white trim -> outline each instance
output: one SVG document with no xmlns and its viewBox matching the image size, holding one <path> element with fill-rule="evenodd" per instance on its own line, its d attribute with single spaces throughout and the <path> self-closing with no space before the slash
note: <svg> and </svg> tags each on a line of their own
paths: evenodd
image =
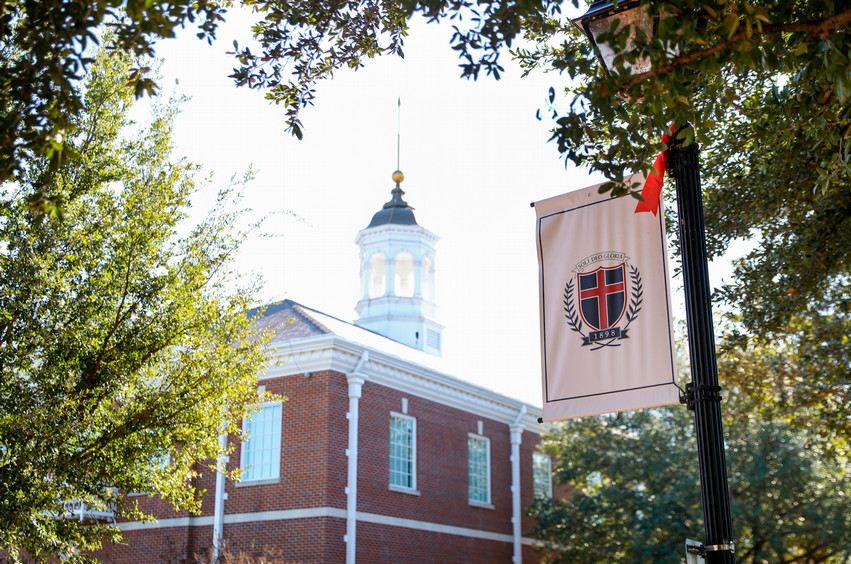
<svg viewBox="0 0 851 564">
<path fill-rule="evenodd" d="M 473 500 L 468 500 L 468 505 L 472 507 L 480 508 L 484 509 L 495 510 L 495 506 L 490 503 L 486 503 L 480 502 Z"/>
<path fill-rule="evenodd" d="M 383 515 L 359 512 L 359 521 L 382 525 L 406 528 L 430 532 L 440 533 L 486 540 L 511 543 L 513 539 L 512 535 L 495 532 L 423 521 L 394 517 Z"/>
<path fill-rule="evenodd" d="M 287 510 L 278 510 L 226 515 L 225 524 L 232 524 L 256 522 L 261 521 L 286 520 L 329 517 L 345 519 L 347 512 L 343 509 L 328 507 L 315 507 L 310 508 Z"/>
<path fill-rule="evenodd" d="M 259 486 L 279 484 L 280 482 L 280 477 L 276 478 L 262 479 L 235 482 L 233 486 L 237 488 L 246 487 Z"/>
<path fill-rule="evenodd" d="M 149 522 L 135 521 L 120 523 L 118 525 L 119 530 L 126 531 L 156 529 L 178 527 L 201 526 L 208 526 L 213 524 L 213 516 L 207 516 L 205 517 L 188 517 L 161 519 Z"/>
<path fill-rule="evenodd" d="M 357 512 L 359 521 L 382 525 L 489 540 L 510 543 L 514 540 L 512 535 L 490 531 L 448 525 L 363 512 Z M 316 518 L 333 518 L 346 519 L 346 513 L 344 509 L 328 507 L 314 507 L 311 508 L 245 513 L 225 515 L 224 524 L 231 524 Z M 204 517 L 188 517 L 165 519 L 153 522 L 134 521 L 119 524 L 119 530 L 126 531 L 180 527 L 194 527 L 211 526 L 213 521 L 212 516 Z M 523 537 L 522 544 L 529 546 L 543 546 L 544 543 L 533 538 Z"/>
<path fill-rule="evenodd" d="M 231 524 L 281 520 L 329 517 L 345 519 L 346 510 L 328 507 L 316 507 L 312 508 L 232 514 L 224 515 L 224 524 Z M 198 527 L 209 526 L 213 524 L 213 516 L 204 516 L 202 517 L 189 517 L 162 519 L 150 522 L 134 521 L 119 524 L 119 530 L 126 531 L 180 527 Z"/>
<path fill-rule="evenodd" d="M 417 496 L 421 496 L 421 492 L 418 490 L 397 486 L 390 484 L 387 489 L 394 492 Z"/>
<path fill-rule="evenodd" d="M 372 227 L 365 228 L 359 231 L 355 240 L 356 245 L 360 246 L 363 239 L 368 238 L 378 238 L 383 235 L 392 234 L 406 234 L 425 239 L 433 245 L 441 238 L 424 227 L 417 225 L 383 224 Z"/>
<path fill-rule="evenodd" d="M 393 411 L 389 414 L 391 419 L 396 418 L 411 422 L 412 426 L 412 454 L 411 465 L 412 469 L 411 476 L 412 486 L 408 487 L 390 483 L 390 459 L 388 456 L 388 483 L 391 489 L 413 492 L 417 490 L 417 418 Z M 388 437 L 388 444 L 390 441 L 390 437 Z"/>
</svg>

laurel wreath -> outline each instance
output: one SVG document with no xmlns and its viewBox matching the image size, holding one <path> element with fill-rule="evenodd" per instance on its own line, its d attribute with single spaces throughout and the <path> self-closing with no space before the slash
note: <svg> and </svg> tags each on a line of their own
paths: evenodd
<svg viewBox="0 0 851 564">
<path fill-rule="evenodd" d="M 641 305 L 643 300 L 643 290 L 642 281 L 638 269 L 630 264 L 630 277 L 632 281 L 632 290 L 630 303 L 626 313 L 627 323 L 624 327 L 624 331 L 628 328 L 630 323 L 636 318 L 637 314 L 641 309 Z"/>
<path fill-rule="evenodd" d="M 626 312 L 626 318 L 627 322 L 622 331 L 625 334 L 628 327 L 637 316 L 641 308 L 643 301 L 643 286 L 641 277 L 637 268 L 630 264 L 630 276 L 632 283 L 632 289 L 630 297 L 630 302 Z M 573 301 L 573 294 L 574 282 L 571 278 L 565 285 L 564 300 L 564 310 L 568 326 L 574 331 L 578 333 L 587 340 L 588 336 L 583 330 L 582 320 L 576 311 Z M 605 342 L 601 341 L 595 342 L 598 346 L 591 351 L 607 346 L 619 346 L 619 344 L 613 344 L 614 338 Z"/>
<path fill-rule="evenodd" d="M 582 322 L 579 316 L 575 311 L 573 303 L 573 280 L 571 279 L 566 284 L 564 296 L 564 308 L 568 326 L 574 331 L 579 332 L 583 337 L 587 337 L 582 330 Z"/>
</svg>

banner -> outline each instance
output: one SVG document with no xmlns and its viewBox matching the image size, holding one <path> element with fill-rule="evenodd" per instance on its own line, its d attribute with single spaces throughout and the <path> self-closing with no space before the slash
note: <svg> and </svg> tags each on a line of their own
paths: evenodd
<svg viewBox="0 0 851 564">
<path fill-rule="evenodd" d="M 535 203 L 540 282 L 540 305 L 543 383 L 543 420 L 548 421 L 679 403 L 679 394 L 671 310 L 664 214 L 636 213 L 636 201 L 628 196 L 613 199 L 609 193 L 599 194 L 597 185 Z M 633 175 L 626 182 L 644 184 L 644 175 Z"/>
</svg>

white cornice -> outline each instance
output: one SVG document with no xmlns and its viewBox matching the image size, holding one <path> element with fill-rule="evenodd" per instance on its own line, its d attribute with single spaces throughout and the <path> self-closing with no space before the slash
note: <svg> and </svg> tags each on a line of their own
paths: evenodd
<svg viewBox="0 0 851 564">
<path fill-rule="evenodd" d="M 273 343 L 276 348 L 273 363 L 261 378 L 265 379 L 317 371 L 332 370 L 345 374 L 354 370 L 364 350 L 369 352 L 369 361 L 359 371 L 367 377 L 367 381 L 378 384 L 470 413 L 489 418 L 509 425 L 516 424 L 525 430 L 538 434 L 543 433 L 544 429 L 537 421 L 542 409 L 406 359 L 343 338 L 333 334 L 327 334 L 292 341 Z M 527 411 L 516 421 L 524 405 Z"/>
<path fill-rule="evenodd" d="M 360 245 L 363 239 L 371 237 L 377 237 L 389 234 L 398 234 L 422 237 L 432 243 L 436 243 L 441 238 L 422 226 L 416 225 L 382 224 L 374 227 L 370 227 L 360 230 L 355 239 L 355 244 Z"/>
</svg>

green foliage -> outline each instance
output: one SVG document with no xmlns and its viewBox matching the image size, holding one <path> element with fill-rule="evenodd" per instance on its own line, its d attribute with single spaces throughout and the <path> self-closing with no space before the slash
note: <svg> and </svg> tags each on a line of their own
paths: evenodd
<svg viewBox="0 0 851 564">
<path fill-rule="evenodd" d="M 683 407 L 638 411 L 562 422 L 547 436 L 543 447 L 555 457 L 555 480 L 567 487 L 567 499 L 539 500 L 530 512 L 538 520 L 537 537 L 560 550 L 544 550 L 553 561 L 574 563 L 633 562 L 676 563 L 685 561 L 685 538 L 703 539 L 696 447 L 691 414 Z M 738 562 L 749 563 L 814 562 L 843 562 L 851 555 L 847 548 L 851 539 L 851 518 L 847 511 L 851 482 L 847 465 L 824 460 L 807 448 L 806 436 L 781 422 L 749 417 L 727 427 L 728 467 Z"/>
<path fill-rule="evenodd" d="M 83 109 L 84 102 L 77 87 L 93 61 L 86 48 L 98 44 L 105 24 L 114 32 L 116 45 L 139 56 L 153 56 L 153 43 L 157 38 L 173 36 L 177 28 L 189 23 L 197 23 L 199 37 L 211 39 L 228 3 L 206 0 L 141 1 L 137 0 L 6 0 L 0 3 L 0 183 L 25 174 L 26 162 L 34 157 L 47 157 L 54 171 L 64 159 L 65 142 L 75 119 Z M 147 74 L 149 69 L 137 64 L 125 74 L 136 96 L 155 91 L 156 85 Z M 53 204 L 43 194 L 36 194 L 36 201 L 49 207 Z"/>
<path fill-rule="evenodd" d="M 585 418 L 561 424 L 546 438 L 544 448 L 555 457 L 554 477 L 557 483 L 567 485 L 571 493 L 566 500 L 547 500 L 539 502 L 532 512 L 539 522 L 538 538 L 564 546 L 560 561 L 577 563 L 618 562 L 679 562 L 685 537 L 700 538 L 699 481 L 695 466 L 696 448 L 684 409 L 644 411 L 619 414 L 620 418 L 606 417 Z"/>
<path fill-rule="evenodd" d="M 834 1 L 790 2 L 775 0 L 669 0 L 663 3 L 641 0 L 651 12 L 664 14 L 654 38 L 641 33 L 628 44 L 628 28 L 615 26 L 601 38 L 623 52 L 608 73 L 602 72 L 587 41 L 562 13 L 561 3 L 550 0 L 377 0 L 316 5 L 275 0 L 243 0 L 259 17 L 252 29 L 259 48 L 233 46 L 237 65 L 232 76 L 239 85 L 266 90 L 268 99 L 285 105 L 289 130 L 301 137 L 300 110 L 314 102 L 314 84 L 342 68 L 360 68 L 366 59 L 387 53 L 402 56 L 410 19 L 419 14 L 436 23 L 449 18 L 454 30 L 450 46 L 458 52 L 462 77 L 501 76 L 500 51 L 510 47 L 526 72 L 541 69 L 568 75 L 557 87 L 567 95 L 567 108 L 552 96 L 549 108 L 553 121 L 553 139 L 568 160 L 601 171 L 614 181 L 621 180 L 627 171 L 648 170 L 669 123 L 693 122 L 701 145 L 717 142 L 716 129 L 735 117 L 742 99 L 779 92 L 768 79 L 783 75 L 795 97 L 778 99 L 783 110 L 800 118 L 803 139 L 830 149 L 849 136 L 848 101 L 851 90 L 849 27 L 851 9 Z M 16 0 L 0 5 L 1 93 L 0 181 L 20 172 L 21 159 L 32 154 L 61 157 L 68 119 L 83 108 L 74 86 L 91 60 L 84 55 L 85 46 L 97 40 L 97 28 L 105 23 L 115 28 L 118 45 L 137 54 L 151 55 L 156 38 L 173 36 L 175 27 L 198 22 L 198 36 L 211 39 L 229 2 L 135 2 L 116 0 L 26 2 Z M 816 183 L 826 190 L 837 175 L 848 174 L 847 143 L 827 156 L 818 168 Z M 138 96 L 156 89 L 142 66 L 128 74 Z M 755 126 L 746 138 L 766 146 L 777 131 L 765 131 Z M 650 71 L 632 75 L 629 67 L 639 60 L 649 61 Z"/>
<path fill-rule="evenodd" d="M 254 332 L 246 315 L 252 288 L 233 290 L 229 264 L 242 238 L 236 234 L 231 188 L 222 190 L 214 210 L 191 230 L 186 224 L 188 204 L 195 189 L 196 166 L 172 158 L 171 122 L 177 107 L 169 103 L 156 110 L 152 124 L 134 134 L 126 115 L 135 94 L 125 80 L 133 60 L 115 49 L 99 52 L 80 96 L 87 110 L 69 122 L 67 145 L 76 156 L 54 169 L 47 158 L 29 161 L 19 183 L 4 183 L 0 192 L 0 515 L 0 555 L 13 561 L 22 549 L 41 561 L 52 555 L 76 561 L 82 552 L 98 547 L 104 534 L 118 531 L 108 523 L 71 518 L 67 506 L 82 503 L 94 510 L 114 510 L 115 516 L 140 516 L 127 492 L 157 492 L 177 506 L 197 510 L 201 501 L 192 483 L 201 463 L 219 455 L 219 432 L 241 433 L 241 416 L 257 401 L 254 379 L 267 360 L 265 336 Z M 61 220 L 47 218 L 30 207 L 32 196 L 42 193 L 49 201 L 63 201 Z"/>
<path fill-rule="evenodd" d="M 727 387 L 734 387 L 742 392 L 737 411 L 726 414 L 730 419 L 742 419 L 747 412 L 758 413 L 761 417 L 781 420 L 801 431 L 807 439 L 807 447 L 820 455 L 847 459 L 851 453 L 851 423 L 849 419 L 848 368 L 851 363 L 848 323 L 816 314 L 810 319 L 795 319 L 792 326 L 798 331 L 787 338 L 779 348 L 760 343 L 743 346 L 732 347 L 718 359 L 719 377 Z"/>
<path fill-rule="evenodd" d="M 847 510 L 851 493 L 851 476 L 847 459 L 840 461 L 823 458 L 818 451 L 809 448 L 810 439 L 805 431 L 795 430 L 781 421 L 754 418 L 726 428 L 726 432 L 734 526 L 737 531 L 737 561 L 745 563 L 846 562 L 851 558 L 851 515 Z"/>
<path fill-rule="evenodd" d="M 847 451 L 851 438 L 849 382 L 851 319 L 851 179 L 849 164 L 849 105 L 841 99 L 832 72 L 837 61 L 848 61 L 837 54 L 833 63 L 832 48 L 789 74 L 774 76 L 754 72 L 738 86 L 733 109 L 718 126 L 710 144 L 703 150 L 708 247 L 712 254 L 722 255 L 733 241 L 751 240 L 747 253 L 735 262 L 734 280 L 714 296 L 731 314 L 724 336 L 725 345 L 719 367 L 721 379 L 747 392 L 756 409 L 769 410 L 824 441 L 820 449 Z M 812 58 L 815 52 L 809 47 L 805 56 Z"/>
</svg>

